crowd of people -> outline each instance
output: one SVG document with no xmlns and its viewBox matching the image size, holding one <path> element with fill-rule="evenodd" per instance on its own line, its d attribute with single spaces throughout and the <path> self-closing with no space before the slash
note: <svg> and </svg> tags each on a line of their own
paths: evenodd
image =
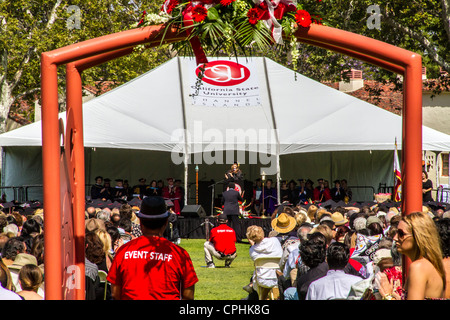
<svg viewBox="0 0 450 320">
<path fill-rule="evenodd" d="M 317 181 L 317 186 L 314 186 L 314 182 L 310 179 L 297 179 L 298 183 L 292 179 L 288 182 L 284 180 L 280 182 L 280 203 L 286 202 L 295 205 L 306 202 L 315 203 L 325 202 L 331 200 L 338 202 L 342 201 L 347 202 L 352 200 L 352 191 L 348 186 L 347 179 L 338 179 L 333 181 L 334 185 L 330 186 L 329 181 L 320 177 Z M 275 210 L 278 203 L 278 192 L 277 187 L 272 179 L 268 179 L 264 182 L 260 179 L 256 179 L 253 189 L 252 201 L 252 211 L 257 215 L 267 214 L 271 215 Z"/>
<path fill-rule="evenodd" d="M 130 187 L 128 180 L 120 179 L 121 178 L 115 179 L 115 185 L 111 186 L 111 179 L 100 176 L 95 177 L 95 184 L 90 187 L 90 200 L 115 201 L 125 203 L 135 198 L 142 199 L 149 196 L 162 196 L 178 215 L 181 211 L 184 204 L 184 198 L 185 192 L 180 179 L 175 179 L 171 177 L 166 179 L 166 183 L 162 180 L 151 180 L 150 184 L 147 184 L 146 178 L 140 178 L 138 184 Z"/>
<path fill-rule="evenodd" d="M 382 203 L 373 206 L 353 207 L 336 207 L 331 210 L 314 205 L 304 206 L 280 206 L 272 216 L 272 230 L 266 238 L 277 238 L 281 247 L 275 246 L 258 256 L 279 257 L 279 269 L 269 277 L 264 276 L 260 279 L 256 271 L 252 278 L 252 286 L 245 286 L 244 290 L 249 292 L 248 299 L 261 299 L 252 288 L 259 285 L 268 289 L 277 287 L 280 300 L 397 300 L 450 299 L 450 211 L 445 211 L 441 208 L 435 209 L 425 206 L 421 212 L 414 212 L 402 217 L 399 208 L 387 206 Z M 411 261 L 408 276 L 404 284 L 402 275 L 402 260 L 405 256 Z M 254 241 L 253 229 L 261 227 L 251 226 L 247 232 L 250 241 Z M 260 238 L 257 246 L 265 240 Z"/>
<path fill-rule="evenodd" d="M 246 230 L 250 259 L 256 264 L 262 258 L 276 259 L 277 268 L 259 265 L 243 288 L 248 294 L 247 300 L 264 299 L 276 288 L 279 300 L 357 300 L 450 299 L 450 212 L 447 208 L 423 206 L 422 211 L 402 216 L 400 208 L 386 203 L 354 207 L 339 205 L 335 207 L 321 207 L 319 202 L 290 201 L 287 197 L 282 204 L 275 206 L 270 216 L 271 231 L 267 234 L 260 226 L 252 225 Z M 157 299 L 194 299 L 195 284 L 199 281 L 189 254 L 178 245 L 173 234 L 173 220 L 177 213 L 162 194 L 143 197 L 138 207 L 125 202 L 113 208 L 96 206 L 93 202 L 87 202 L 85 214 L 85 295 L 86 300 Z M 7 212 L 0 212 L 0 300 L 45 300 L 44 271 L 44 216 L 42 207 L 19 212 L 12 208 Z M 242 198 L 234 182 L 230 182 L 224 193 L 224 211 L 218 218 L 218 226 L 211 230 L 210 237 L 204 244 L 205 260 L 207 268 L 215 268 L 214 260 L 223 260 L 226 268 L 237 258 L 235 229 L 241 224 L 232 217 L 239 214 L 237 204 Z M 402 272 L 402 261 L 406 257 L 410 262 L 408 276 L 405 283 Z M 300 197 L 301 183 L 299 188 L 287 187 Z M 107 285 L 99 278 L 102 271 L 107 275 Z M 318 192 L 325 190 L 325 182 L 321 179 Z M 339 188 L 343 180 L 335 180 L 335 188 Z M 175 179 L 168 179 L 169 185 L 173 185 Z M 351 197 L 351 193 L 346 192 L 344 196 Z"/>
<path fill-rule="evenodd" d="M 44 253 L 43 212 L 42 208 L 41 209 L 30 210 L 30 214 L 25 215 L 16 211 L 6 213 L 0 212 L 0 247 L 1 256 L 0 259 L 0 300 L 43 300 L 45 296 L 44 291 Z"/>
</svg>

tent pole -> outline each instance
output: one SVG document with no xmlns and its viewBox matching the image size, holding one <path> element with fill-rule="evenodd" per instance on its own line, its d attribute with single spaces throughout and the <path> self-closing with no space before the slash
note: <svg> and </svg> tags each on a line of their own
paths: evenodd
<svg viewBox="0 0 450 320">
<path fill-rule="evenodd" d="M 185 151 L 185 158 L 184 162 L 185 166 L 184 171 L 184 205 L 187 205 L 188 191 L 188 154 L 186 149 Z"/>
<path fill-rule="evenodd" d="M 280 159 L 278 150 L 278 146 L 277 149 L 276 159 L 277 171 L 277 198 L 278 206 L 281 202 L 281 198 L 280 200 L 281 193 L 280 188 L 281 177 L 280 170 Z"/>
<path fill-rule="evenodd" d="M 185 157 L 184 162 L 185 166 L 184 181 L 185 194 L 184 199 L 184 204 L 187 205 L 188 199 L 188 165 L 189 157 L 188 142 L 188 138 L 186 118 L 185 98 L 184 93 L 184 86 L 182 72 L 182 68 L 181 64 L 180 57 L 177 57 L 178 67 L 178 73 L 180 84 L 181 97 L 182 97 L 181 101 L 182 101 L 181 111 L 183 116 L 183 122 L 185 139 L 184 144 L 184 155 Z"/>
</svg>

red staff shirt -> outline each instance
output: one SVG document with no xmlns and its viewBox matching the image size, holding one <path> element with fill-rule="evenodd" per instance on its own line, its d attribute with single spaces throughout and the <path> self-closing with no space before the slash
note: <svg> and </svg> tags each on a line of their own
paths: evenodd
<svg viewBox="0 0 450 320">
<path fill-rule="evenodd" d="M 216 251 L 220 252 L 226 255 L 233 254 L 236 250 L 235 241 L 236 243 L 236 235 L 234 230 L 226 224 L 220 224 L 220 225 L 212 229 L 210 235 L 210 242 L 214 244 Z"/>
<path fill-rule="evenodd" d="M 164 238 L 158 237 L 150 237 L 142 236 L 128 242 L 119 248 L 114 259 L 108 274 L 107 280 L 111 283 L 121 287 L 121 300 L 175 300 L 180 299 L 183 289 L 193 286 L 198 280 L 196 273 L 189 255 L 186 250 L 171 242 Z"/>
</svg>

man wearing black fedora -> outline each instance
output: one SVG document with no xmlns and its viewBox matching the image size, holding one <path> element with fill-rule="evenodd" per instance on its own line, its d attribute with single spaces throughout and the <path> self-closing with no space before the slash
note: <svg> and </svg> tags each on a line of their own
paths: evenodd
<svg viewBox="0 0 450 320">
<path fill-rule="evenodd" d="M 113 299 L 118 300 L 166 300 L 193 299 L 195 286 L 198 279 L 189 255 L 184 249 L 164 238 L 163 234 L 168 224 L 168 218 L 170 214 L 162 197 L 157 196 L 153 197 L 147 197 L 142 200 L 140 211 L 136 213 L 140 220 L 140 224 L 143 235 L 128 242 L 120 247 L 115 256 L 106 280 L 111 283 L 111 291 Z"/>
</svg>

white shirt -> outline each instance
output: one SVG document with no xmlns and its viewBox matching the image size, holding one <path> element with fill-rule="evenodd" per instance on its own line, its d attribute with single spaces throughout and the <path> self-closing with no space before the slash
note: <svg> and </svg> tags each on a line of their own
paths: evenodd
<svg viewBox="0 0 450 320">
<path fill-rule="evenodd" d="M 11 291 L 4 288 L 0 285 L 0 300 L 22 300 L 19 295 Z"/>
<path fill-rule="evenodd" d="M 306 300 L 318 300 L 341 299 L 345 299 L 347 298 L 353 284 L 362 280 L 357 276 L 347 274 L 342 270 L 328 270 L 327 275 L 312 282 L 309 287 L 307 293 Z"/>
<path fill-rule="evenodd" d="M 274 237 L 267 237 L 269 238 L 264 238 L 261 242 L 250 247 L 250 257 L 254 262 L 256 258 L 265 257 L 281 257 L 283 252 L 281 245 L 278 239 Z M 277 278 L 275 269 L 257 268 L 256 273 L 256 280 L 254 276 L 254 279 L 262 286 L 267 287 L 271 287 L 277 285 Z"/>
</svg>

